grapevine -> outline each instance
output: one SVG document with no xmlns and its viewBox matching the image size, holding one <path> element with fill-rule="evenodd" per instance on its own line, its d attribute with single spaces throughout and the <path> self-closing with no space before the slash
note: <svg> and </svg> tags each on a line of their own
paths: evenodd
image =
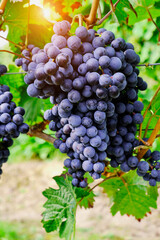
<svg viewBox="0 0 160 240">
<path fill-rule="evenodd" d="M 102 11 L 100 1 L 94 0 L 87 15 L 76 9 L 76 15 L 68 15 L 63 8 L 61 9 L 56 6 L 58 12 L 64 20 L 47 19 L 46 23 L 52 31 L 51 40 L 39 45 L 30 36 L 32 12 L 32 6 L 29 1 L 26 17 L 25 38 L 25 43 L 15 43 L 7 38 L 0 36 L 3 39 L 9 42 L 11 49 L 1 49 L 0 53 L 14 55 L 16 70 L 9 73 L 4 65 L 0 65 L 0 76 L 3 82 L 0 87 L 0 174 L 2 174 L 1 167 L 8 159 L 10 153 L 8 149 L 13 143 L 12 138 L 17 138 L 21 132 L 27 134 L 31 137 L 35 136 L 53 144 L 54 148 L 67 155 L 64 161 L 64 171 L 61 176 L 53 177 L 60 189 L 47 189 L 43 194 L 48 200 L 44 206 L 46 210 L 43 214 L 43 225 L 47 232 L 58 230 L 61 238 L 70 239 L 75 237 L 75 218 L 77 205 L 82 206 L 93 206 L 94 190 L 97 186 L 102 187 L 105 193 L 112 195 L 114 214 L 119 211 L 123 214 L 133 215 L 138 219 L 143 218 L 153 205 L 151 197 L 149 191 L 153 191 L 159 186 L 160 178 L 160 150 L 156 149 L 152 150 L 153 145 L 159 137 L 160 125 L 158 100 L 160 87 L 158 86 L 147 106 L 144 97 L 149 90 L 150 86 L 141 76 L 141 67 L 147 67 L 154 66 L 158 68 L 159 63 L 142 63 L 134 45 L 130 42 L 125 41 L 125 37 L 116 37 L 114 31 L 107 30 L 105 19 L 113 19 L 117 15 L 121 19 L 118 13 L 127 9 L 138 18 L 136 8 L 127 0 L 123 8 L 120 0 L 107 3 L 110 9 L 107 13 Z M 3 80 L 8 78 L 6 76 L 23 78 L 23 92 L 27 99 L 32 99 L 33 101 L 50 102 L 47 109 L 40 111 L 42 121 L 29 126 L 24 121 L 25 110 L 21 107 L 17 107 L 12 100 L 14 96 L 11 93 L 6 80 L 6 86 Z M 138 193 L 143 200 L 147 202 L 142 213 L 134 212 L 136 208 L 124 210 L 123 202 L 114 208 L 117 203 L 116 197 L 119 193 L 122 199 L 121 184 L 127 188 L 127 193 L 136 205 Z M 152 14 L 149 4 L 145 9 L 149 19 L 155 27 L 155 31 L 159 33 L 159 27 Z M 0 8 L 0 15 L 4 14 L 1 25 L 2 29 L 7 17 L 6 13 L 7 1 L 2 1 Z M 117 188 L 111 193 L 107 183 L 115 184 L 116 180 Z M 90 188 L 90 183 L 95 181 L 94 185 Z M 59 208 L 63 210 L 56 215 Z M 51 203 L 54 209 L 49 208 Z M 132 20 L 125 18 L 126 22 Z M 45 131 L 48 126 L 50 131 Z"/>
</svg>

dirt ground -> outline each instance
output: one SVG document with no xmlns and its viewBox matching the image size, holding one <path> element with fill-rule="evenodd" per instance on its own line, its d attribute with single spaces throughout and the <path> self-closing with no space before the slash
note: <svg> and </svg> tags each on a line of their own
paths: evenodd
<svg viewBox="0 0 160 240">
<path fill-rule="evenodd" d="M 28 221 L 41 221 L 41 214 L 43 210 L 43 206 L 45 199 L 42 195 L 42 191 L 49 187 L 55 187 L 55 183 L 52 179 L 52 177 L 61 173 L 63 168 L 62 162 L 55 161 L 51 162 L 41 162 L 36 160 L 34 161 L 10 164 L 5 164 L 3 168 L 4 173 L 0 182 L 0 221 L 17 221 L 21 222 Z M 153 209 L 152 214 L 146 218 L 139 222 L 132 217 L 122 216 L 118 214 L 113 218 L 110 212 L 109 201 L 98 187 L 95 191 L 97 195 L 94 207 L 93 209 L 78 209 L 77 214 L 77 228 L 84 230 L 90 229 L 92 233 L 99 234 L 106 236 L 111 234 L 125 240 L 146 240 L 150 239 L 155 240 L 160 240 L 160 197 L 158 200 L 158 210 Z M 109 238 L 103 238 L 107 240 Z"/>
</svg>

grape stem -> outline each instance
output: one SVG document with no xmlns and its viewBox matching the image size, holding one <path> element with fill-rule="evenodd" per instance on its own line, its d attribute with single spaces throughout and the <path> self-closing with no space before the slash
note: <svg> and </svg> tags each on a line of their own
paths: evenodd
<svg viewBox="0 0 160 240">
<path fill-rule="evenodd" d="M 92 6 L 90 12 L 90 13 L 87 19 L 86 17 L 85 20 L 87 24 L 87 26 L 94 25 L 96 21 L 97 12 L 99 5 L 100 0 L 93 0 Z"/>
<path fill-rule="evenodd" d="M 23 49 L 23 47 L 17 44 L 6 38 L 2 36 L 0 36 L 0 38 L 1 38 L 11 43 L 17 47 L 21 49 Z"/>
<path fill-rule="evenodd" d="M 32 60 L 24 56 L 10 51 L 6 50 L 0 50 L 0 52 L 5 52 L 15 55 L 19 57 L 24 58 L 30 61 L 31 63 Z"/>
<path fill-rule="evenodd" d="M 117 0 L 117 1 L 113 6 L 113 11 L 112 9 L 101 19 L 95 24 L 97 25 L 101 25 L 99 24 L 103 23 L 103 21 L 105 21 L 115 10 L 117 5 L 120 1 L 121 0 Z"/>
<path fill-rule="evenodd" d="M 143 120 L 145 118 L 149 109 L 152 104 L 153 100 L 155 99 L 157 95 L 160 90 L 160 85 L 157 90 L 151 100 L 145 111 L 143 115 Z M 141 139 L 142 131 L 142 127 L 143 121 L 140 125 L 139 132 L 139 136 Z"/>
<path fill-rule="evenodd" d="M 0 15 L 2 15 L 4 13 L 7 2 L 7 0 L 1 0 L 0 7 Z"/>
<path fill-rule="evenodd" d="M 55 140 L 56 139 L 47 134 L 41 131 L 34 130 L 31 128 L 27 134 L 28 135 L 31 137 L 34 137 L 32 136 L 37 137 L 39 137 L 37 138 L 43 139 L 43 140 L 53 144 Z"/>
<path fill-rule="evenodd" d="M 152 64 L 148 63 L 144 63 L 146 64 L 142 64 L 136 65 L 136 67 L 145 66 L 145 67 L 154 66 L 160 65 L 160 63 L 150 63 Z"/>
<path fill-rule="evenodd" d="M 42 121 L 44 122 L 41 122 L 32 126 L 30 126 L 29 132 L 26 134 L 30 136 L 30 137 L 34 137 L 32 136 L 40 138 L 48 142 L 53 144 L 56 139 L 53 137 L 43 132 L 44 129 L 45 131 L 46 125 L 50 122 L 46 121 Z"/>
<path fill-rule="evenodd" d="M 146 9 L 151 19 L 151 20 L 156 27 L 159 33 L 160 33 L 160 29 L 156 23 L 153 19 L 153 18 L 148 8 L 148 6 Z"/>
<path fill-rule="evenodd" d="M 77 17 L 79 21 L 79 26 L 83 26 L 83 15 L 82 14 L 78 14 L 76 15 L 75 15 L 72 21 L 71 25 L 74 25 L 72 24 L 76 21 Z"/>
<path fill-rule="evenodd" d="M 150 124 L 152 120 L 156 115 L 160 108 L 158 108 L 153 114 L 151 110 L 151 114 L 152 114 L 150 117 L 147 123 L 147 124 L 144 134 L 143 138 L 145 138 L 147 134 Z"/>
<path fill-rule="evenodd" d="M 98 19 L 101 19 L 102 18 L 101 9 L 100 3 L 99 2 L 98 11 Z"/>
<path fill-rule="evenodd" d="M 145 146 L 149 147 L 150 145 L 148 142 L 144 141 L 141 137 L 137 136 L 138 140 L 142 142 Z M 139 145 L 139 147 L 140 147 L 140 146 Z"/>
<path fill-rule="evenodd" d="M 89 191 L 90 192 L 98 186 L 107 180 L 109 180 L 109 179 L 117 177 L 117 174 L 116 174 L 109 176 L 104 179 L 92 187 Z"/>
<path fill-rule="evenodd" d="M 112 0 L 110 0 L 110 3 L 111 7 L 113 13 L 115 10 Z"/>
<path fill-rule="evenodd" d="M 150 137 L 147 142 L 151 147 L 153 143 L 158 134 L 158 133 L 160 130 L 160 118 L 159 118 L 153 131 L 152 132 L 151 136 Z M 139 160 L 140 161 L 148 150 L 149 149 L 145 149 L 141 150 L 138 154 L 137 157 Z"/>
</svg>

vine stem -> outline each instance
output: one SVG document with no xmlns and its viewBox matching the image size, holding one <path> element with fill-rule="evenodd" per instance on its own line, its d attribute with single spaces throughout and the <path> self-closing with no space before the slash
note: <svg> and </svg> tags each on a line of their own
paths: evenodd
<svg viewBox="0 0 160 240">
<path fill-rule="evenodd" d="M 150 146 L 152 145 L 154 141 L 157 136 L 160 129 L 160 118 L 159 118 L 153 131 L 152 132 L 151 136 L 150 137 L 147 142 Z M 144 149 L 140 151 L 137 156 L 139 160 L 142 159 L 145 154 L 148 150 L 149 149 Z"/>
<path fill-rule="evenodd" d="M 114 6 L 112 0 L 109 0 L 110 2 L 111 7 L 112 11 L 113 13 L 114 11 Z"/>
<path fill-rule="evenodd" d="M 159 86 L 151 100 L 145 111 L 143 115 L 143 118 L 145 118 L 149 109 L 153 102 L 153 101 L 157 95 L 160 90 L 160 86 Z M 140 124 L 139 132 L 139 136 L 141 139 L 142 133 L 142 125 L 143 123 Z"/>
<path fill-rule="evenodd" d="M 0 36 L 0 38 L 1 38 L 11 43 L 17 47 L 21 49 L 23 48 L 23 47 L 17 44 L 6 38 L 2 36 Z"/>
<path fill-rule="evenodd" d="M 149 64 L 151 63 L 145 63 L 147 64 L 142 64 L 136 65 L 136 67 L 145 66 L 146 67 L 151 66 L 155 66 L 160 65 L 160 63 L 153 63 Z"/>
<path fill-rule="evenodd" d="M 117 1 L 113 6 L 113 8 L 114 10 L 111 9 L 105 16 L 96 23 L 96 25 L 101 25 L 99 24 L 103 23 L 103 21 L 105 21 L 115 10 L 117 5 L 120 1 L 121 0 L 117 0 Z"/>
<path fill-rule="evenodd" d="M 5 52 L 15 55 L 19 57 L 24 58 L 30 61 L 31 63 L 32 60 L 24 56 L 10 51 L 6 50 L 0 50 L 0 52 Z"/>
<path fill-rule="evenodd" d="M 11 75 L 22 74 L 26 74 L 28 72 L 9 72 L 11 73 L 6 73 L 2 74 L 2 76 L 5 75 Z"/>
<path fill-rule="evenodd" d="M 115 173 L 111 175 L 110 175 L 95 185 L 89 190 L 89 194 L 92 190 L 93 192 L 93 188 L 94 189 L 101 184 L 106 181 L 113 178 L 123 176 L 121 175 L 126 174 L 124 172 L 120 171 Z M 84 197 L 81 199 L 80 200 L 77 204 L 77 205 L 81 203 L 81 202 L 84 198 Z M 112 173 L 107 173 L 110 174 Z"/>
<path fill-rule="evenodd" d="M 159 108 L 153 113 L 151 112 L 152 115 L 150 117 L 147 123 L 147 124 L 143 137 L 144 139 L 146 137 L 150 124 L 153 118 L 154 116 L 155 118 L 155 116 L 159 110 L 160 108 Z"/>
<path fill-rule="evenodd" d="M 117 174 L 113 174 L 115 175 L 112 175 L 108 177 L 107 177 L 100 182 L 95 185 L 91 188 L 89 192 L 90 192 L 102 183 L 112 178 L 113 178 L 117 177 Z"/>
<path fill-rule="evenodd" d="M 101 7 L 99 2 L 98 11 L 98 19 L 101 19 L 102 18 Z"/>
<path fill-rule="evenodd" d="M 154 20 L 148 8 L 149 7 L 146 8 L 149 15 L 153 23 L 156 27 L 159 33 L 160 33 L 160 29 Z"/>
<path fill-rule="evenodd" d="M 1 0 L 0 7 L 0 14 L 3 14 L 5 10 L 6 5 L 8 0 Z"/>
<path fill-rule="evenodd" d="M 84 20 L 86 21 L 88 26 L 91 25 L 93 25 L 96 21 L 97 10 L 98 10 L 100 0 L 93 0 L 92 6 L 90 12 L 89 17 Z"/>
<path fill-rule="evenodd" d="M 40 138 L 48 142 L 53 144 L 55 140 L 55 138 L 43 132 L 44 129 L 45 131 L 46 126 L 48 123 L 48 121 L 45 121 L 41 122 L 30 127 L 29 132 L 26 134 L 30 136 L 30 137 L 34 137 L 32 136 Z"/>
<path fill-rule="evenodd" d="M 29 132 L 26 134 L 29 135 L 31 137 L 37 137 L 46 141 L 53 144 L 55 140 L 56 139 L 51 136 L 43 132 L 35 130 L 29 129 Z"/>
</svg>

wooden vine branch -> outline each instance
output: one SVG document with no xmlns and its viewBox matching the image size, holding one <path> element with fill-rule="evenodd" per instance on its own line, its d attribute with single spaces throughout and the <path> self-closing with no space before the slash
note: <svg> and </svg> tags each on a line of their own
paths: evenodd
<svg viewBox="0 0 160 240">
<path fill-rule="evenodd" d="M 96 20 L 97 12 L 99 5 L 99 1 L 101 0 L 93 0 L 93 1 L 90 13 L 88 17 L 88 18 L 85 19 L 86 22 L 88 26 L 95 24 Z"/>
<path fill-rule="evenodd" d="M 3 14 L 4 13 L 7 2 L 7 0 L 1 0 L 0 7 L 0 14 Z"/>
<path fill-rule="evenodd" d="M 160 131 L 160 118 L 159 118 L 153 131 L 152 132 L 152 133 L 150 137 L 147 142 L 149 146 L 153 146 L 152 145 L 157 136 L 159 131 Z M 137 156 L 139 160 L 141 160 L 145 154 L 148 150 L 149 149 L 142 149 L 138 154 Z"/>
<path fill-rule="evenodd" d="M 160 90 L 160 86 L 159 86 L 151 100 L 145 111 L 143 115 L 143 118 L 145 118 L 149 109 L 153 102 L 153 101 L 156 97 Z M 139 134 L 140 139 L 142 136 L 142 127 L 143 121 L 140 125 Z"/>
<path fill-rule="evenodd" d="M 1 38 L 11 43 L 17 47 L 21 49 L 23 49 L 23 47 L 17 44 L 6 38 L 2 36 L 0 36 L 0 38 Z"/>
<path fill-rule="evenodd" d="M 151 19 L 151 20 L 156 27 L 159 33 L 160 33 L 160 29 L 154 20 L 148 8 L 149 7 L 146 8 L 149 15 Z"/>
<path fill-rule="evenodd" d="M 19 54 L 6 50 L 0 50 L 0 52 L 6 52 L 17 56 L 21 58 L 24 58 L 30 61 L 31 62 L 33 61 L 31 59 Z"/>
<path fill-rule="evenodd" d="M 113 9 L 112 9 L 101 19 L 95 24 L 97 25 L 101 25 L 99 24 L 103 23 L 103 21 L 105 21 L 115 10 L 117 5 L 120 1 L 121 0 L 117 0 L 117 2 L 113 5 Z"/>
<path fill-rule="evenodd" d="M 114 10 L 114 5 L 112 1 L 113 0 L 109 0 L 110 2 L 112 12 L 114 12 L 115 8 Z"/>
<path fill-rule="evenodd" d="M 154 113 L 151 112 L 152 115 L 150 117 L 147 123 L 146 127 L 143 138 L 145 138 L 147 135 L 148 130 L 152 120 L 156 115 L 157 113 L 160 109 L 159 107 Z"/>
<path fill-rule="evenodd" d="M 90 192 L 98 186 L 104 182 L 112 178 L 118 177 L 117 176 L 117 174 L 113 173 L 108 173 L 108 176 L 104 179 L 92 187 L 89 192 Z"/>
<path fill-rule="evenodd" d="M 30 128 L 28 133 L 26 134 L 29 135 L 31 137 L 37 137 L 46 141 L 53 144 L 55 140 L 56 139 L 51 136 L 41 131 L 33 130 L 35 129 Z"/>
<path fill-rule="evenodd" d="M 31 137 L 37 137 L 42 139 L 53 144 L 55 140 L 56 139 L 51 136 L 43 132 L 44 129 L 45 131 L 46 125 L 50 122 L 46 121 L 42 121 L 44 122 L 41 122 L 30 127 L 29 132 L 26 134 L 29 135 Z"/>
</svg>

